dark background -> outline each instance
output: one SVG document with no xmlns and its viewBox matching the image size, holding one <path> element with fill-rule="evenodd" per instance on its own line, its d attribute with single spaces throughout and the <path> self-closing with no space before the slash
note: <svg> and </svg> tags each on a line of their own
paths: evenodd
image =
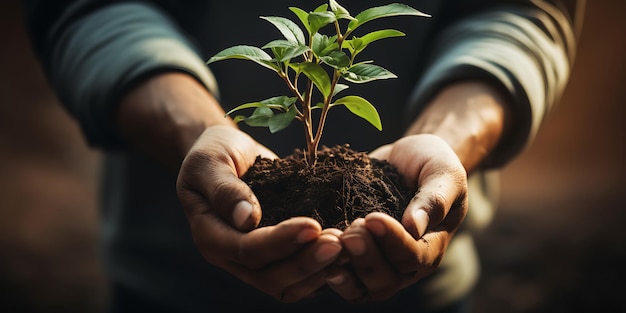
<svg viewBox="0 0 626 313">
<path fill-rule="evenodd" d="M 483 262 L 483 272 L 474 303 L 477 312 L 568 312 L 585 310 L 595 312 L 626 312 L 626 304 L 621 299 L 625 291 L 626 242 L 622 224 L 626 221 L 625 154 L 626 80 L 626 18 L 626 1 L 590 0 L 588 4 L 580 46 L 572 77 L 563 100 L 548 118 L 533 146 L 506 167 L 503 174 L 502 203 L 493 223 L 478 239 Z M 102 271 L 96 244 L 98 229 L 97 201 L 99 153 L 87 148 L 76 125 L 64 112 L 46 84 L 29 48 L 22 25 L 21 11 L 17 0 L 0 3 L 0 206 L 0 312 L 100 312 L 106 300 L 106 278 Z"/>
</svg>

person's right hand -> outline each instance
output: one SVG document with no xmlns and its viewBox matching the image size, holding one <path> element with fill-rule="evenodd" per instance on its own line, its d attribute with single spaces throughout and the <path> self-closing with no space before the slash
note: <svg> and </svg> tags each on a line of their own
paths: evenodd
<svg viewBox="0 0 626 313">
<path fill-rule="evenodd" d="M 214 126 L 206 129 L 192 147 L 182 163 L 177 182 L 178 196 L 189 222 L 194 241 L 201 254 L 208 262 L 225 270 L 245 282 L 281 301 L 293 302 L 311 295 L 326 283 L 322 270 L 337 258 L 342 248 L 338 231 L 331 229 L 322 231 L 320 224 L 311 218 L 300 217 L 290 219 L 273 226 L 257 228 L 261 215 L 261 209 L 257 199 L 250 188 L 240 178 L 251 166 L 258 155 L 275 158 L 273 153 L 236 128 L 227 126 Z"/>
</svg>

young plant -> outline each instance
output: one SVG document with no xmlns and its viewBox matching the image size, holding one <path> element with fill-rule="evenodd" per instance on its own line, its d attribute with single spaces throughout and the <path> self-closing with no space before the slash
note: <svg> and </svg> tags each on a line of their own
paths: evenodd
<svg viewBox="0 0 626 313">
<path fill-rule="evenodd" d="M 247 45 L 240 45 L 225 49 L 209 59 L 207 64 L 226 59 L 242 59 L 252 61 L 275 72 L 284 81 L 291 92 L 292 96 L 278 96 L 256 102 L 242 104 L 226 113 L 227 116 L 244 109 L 254 109 L 249 116 L 237 115 L 233 118 L 235 122 L 244 122 L 251 126 L 269 127 L 270 132 L 274 133 L 285 128 L 295 119 L 299 120 L 304 126 L 306 144 L 305 159 L 310 166 L 315 166 L 318 148 L 328 113 L 331 108 L 342 105 L 354 114 L 364 119 L 378 129 L 382 130 L 381 120 L 375 107 L 368 101 L 360 96 L 348 95 L 335 100 L 336 95 L 349 87 L 340 80 L 358 84 L 382 79 L 397 78 L 393 73 L 369 61 L 357 61 L 357 57 L 370 44 L 381 39 L 404 36 L 402 32 L 392 29 L 384 29 L 370 32 L 360 37 L 354 36 L 350 37 L 357 28 L 370 21 L 381 18 L 402 15 L 428 17 L 428 15 L 406 5 L 395 3 L 367 9 L 353 17 L 350 13 L 335 0 L 330 0 L 328 4 L 321 5 L 310 13 L 295 7 L 289 8 L 297 17 L 304 26 L 305 32 L 295 23 L 289 19 L 282 17 L 269 16 L 261 18 L 273 24 L 283 35 L 284 39 L 274 40 L 260 48 Z M 320 33 L 320 29 L 334 27 L 334 33 L 330 35 Z M 320 110 L 315 128 L 313 113 Z M 348 22 L 343 29 L 340 23 L 343 19 Z M 262 49 L 269 49 L 274 56 L 269 55 Z"/>
</svg>

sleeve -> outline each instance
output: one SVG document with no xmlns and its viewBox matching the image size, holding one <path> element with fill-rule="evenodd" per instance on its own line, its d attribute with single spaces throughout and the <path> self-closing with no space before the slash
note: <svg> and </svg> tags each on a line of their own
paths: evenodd
<svg viewBox="0 0 626 313">
<path fill-rule="evenodd" d="M 532 141 L 543 119 L 560 97 L 564 90 L 574 58 L 578 26 L 582 12 L 584 1 L 568 1 L 550 3 L 546 1 L 521 1 L 499 2 L 491 1 L 498 4 L 486 7 L 478 13 L 468 15 L 449 25 L 436 38 L 429 64 L 411 96 L 408 116 L 415 117 L 434 95 L 445 85 L 455 81 L 473 79 L 489 81 L 502 90 L 512 104 L 512 124 L 509 132 L 483 166 L 489 168 L 501 166 L 518 154 Z"/>
<path fill-rule="evenodd" d="M 155 72 L 170 71 L 181 71 L 192 75 L 212 92 L 216 93 L 215 80 L 191 43 L 170 17 L 156 7 L 145 2 L 67 1 L 26 1 L 27 23 L 35 51 L 41 61 L 46 75 L 64 106 L 79 121 L 89 145 L 110 149 L 124 147 L 124 142 L 116 130 L 114 121 L 117 105 L 125 92 L 140 81 Z"/>
</svg>

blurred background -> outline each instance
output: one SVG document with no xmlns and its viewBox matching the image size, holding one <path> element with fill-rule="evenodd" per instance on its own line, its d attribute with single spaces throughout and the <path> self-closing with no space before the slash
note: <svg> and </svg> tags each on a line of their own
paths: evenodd
<svg viewBox="0 0 626 313">
<path fill-rule="evenodd" d="M 106 297 L 105 276 L 100 265 L 96 243 L 98 232 L 98 214 L 97 207 L 99 154 L 87 148 L 77 125 L 63 110 L 49 88 L 31 51 L 23 25 L 19 0 L 0 1 L 0 156 L 0 312 L 100 312 Z"/>
<path fill-rule="evenodd" d="M 626 43 L 626 1 L 590 0 L 588 4 L 579 50 L 572 77 L 563 100 L 548 118 L 533 146 L 506 167 L 503 174 L 502 204 L 492 225 L 477 238 L 484 268 L 474 304 L 477 312 L 562 312 L 583 310 L 597 312 L 626 312 L 626 303 L 621 299 L 626 290 L 626 237 L 621 233 L 626 217 L 625 133 L 626 127 Z M 77 126 L 65 113 L 47 85 L 29 48 L 24 29 L 19 1 L 9 0 L 0 3 L 0 175 L 0 312 L 101 312 L 107 297 L 106 278 L 101 267 L 97 245 L 98 223 L 97 201 L 100 154 L 86 146 Z"/>
</svg>

